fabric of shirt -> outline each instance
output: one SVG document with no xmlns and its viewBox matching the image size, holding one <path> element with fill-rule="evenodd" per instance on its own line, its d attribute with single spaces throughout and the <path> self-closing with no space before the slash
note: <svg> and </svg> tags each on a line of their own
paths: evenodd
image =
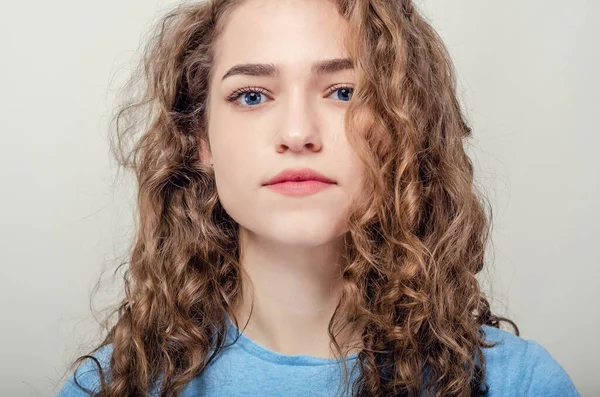
<svg viewBox="0 0 600 397">
<path fill-rule="evenodd" d="M 316 357 L 302 354 L 294 355 L 282 354 L 259 345 L 242 333 L 233 344 L 221 351 L 203 372 L 186 385 L 180 397 L 252 397 L 256 396 L 265 397 L 336 397 L 342 378 L 341 359 Z M 499 342 L 495 347 L 482 349 L 486 360 L 485 380 L 489 388 L 488 397 L 580 397 L 568 374 L 543 346 L 532 340 L 526 340 L 506 331 L 488 326 L 482 326 L 487 341 Z M 88 389 L 99 390 L 100 382 L 96 365 L 89 359 L 67 379 L 57 397 L 83 397 L 89 395 L 74 383 L 75 375 L 80 384 Z M 102 347 L 94 355 L 105 369 L 109 366 L 112 347 L 110 343 Z M 358 352 L 345 357 L 352 381 L 358 374 Z M 239 331 L 228 317 L 227 343 L 234 342 Z M 154 388 L 152 396 L 158 396 L 158 388 Z M 351 396 L 351 392 L 341 395 Z"/>
</svg>

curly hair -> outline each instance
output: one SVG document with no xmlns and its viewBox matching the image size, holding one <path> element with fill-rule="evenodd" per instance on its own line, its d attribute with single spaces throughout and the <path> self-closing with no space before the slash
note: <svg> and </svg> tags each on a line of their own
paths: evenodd
<svg viewBox="0 0 600 397">
<path fill-rule="evenodd" d="M 472 164 L 464 149 L 464 141 L 472 134 L 457 101 L 454 68 L 442 40 L 409 0 L 332 0 L 348 24 L 347 49 L 355 66 L 357 82 L 345 119 L 347 137 L 366 169 L 361 194 L 354 198 L 348 214 L 349 231 L 344 235 L 343 291 L 328 328 L 337 357 L 343 354 L 335 336 L 342 327 L 360 325 L 363 346 L 359 354 L 360 374 L 353 383 L 354 396 L 416 396 L 425 391 L 434 396 L 485 396 L 485 357 L 481 349 L 487 346 L 482 324 L 499 328 L 500 320 L 510 323 L 518 336 L 519 330 L 511 320 L 494 315 L 475 275 L 482 270 L 492 213 L 475 184 Z M 95 397 L 144 396 L 160 382 L 160 397 L 177 396 L 188 382 L 203 371 L 225 346 L 226 313 L 237 323 L 232 309 L 241 297 L 241 272 L 239 260 L 238 226 L 219 203 L 212 169 L 202 162 L 199 146 L 208 143 L 207 105 L 215 42 L 226 23 L 228 14 L 243 0 L 214 0 L 182 4 L 170 10 L 152 31 L 141 62 L 123 90 L 129 96 L 115 114 L 113 152 L 122 167 L 133 171 L 138 182 L 136 236 L 126 263 L 125 296 L 111 314 L 118 318 L 100 345 L 71 364 L 73 369 L 86 359 L 96 360 L 92 353 L 111 343 L 110 380 L 100 367 L 101 387 Z M 344 386 L 350 386 L 344 360 Z"/>
</svg>

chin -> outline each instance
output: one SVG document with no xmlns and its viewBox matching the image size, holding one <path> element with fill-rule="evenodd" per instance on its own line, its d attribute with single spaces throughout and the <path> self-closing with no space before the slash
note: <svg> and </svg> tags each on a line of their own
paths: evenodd
<svg viewBox="0 0 600 397">
<path fill-rule="evenodd" d="M 305 208 L 291 207 L 282 208 L 275 206 L 265 207 L 261 206 L 257 208 L 251 205 L 245 207 L 233 206 L 229 208 L 224 201 L 224 206 L 229 215 L 244 229 L 250 234 L 259 239 L 291 246 L 302 247 L 313 247 L 325 245 L 337 239 L 347 231 L 347 224 L 343 202 L 336 206 L 332 204 Z"/>
<path fill-rule="evenodd" d="M 260 225 L 251 226 L 247 229 L 253 233 L 271 241 L 286 245 L 298 247 L 314 247 L 327 244 L 339 238 L 345 231 L 342 224 L 340 228 L 340 222 L 330 219 L 312 220 L 306 219 L 298 220 L 268 220 Z"/>
</svg>

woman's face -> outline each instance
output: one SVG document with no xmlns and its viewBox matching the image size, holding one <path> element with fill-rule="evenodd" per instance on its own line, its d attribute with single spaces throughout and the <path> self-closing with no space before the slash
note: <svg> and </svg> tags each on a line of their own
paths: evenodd
<svg viewBox="0 0 600 397">
<path fill-rule="evenodd" d="M 347 207 L 352 197 L 358 192 L 362 179 L 362 165 L 351 149 L 345 136 L 344 119 L 355 81 L 352 65 L 343 62 L 330 64 L 332 68 L 316 68 L 319 62 L 348 58 L 342 43 L 347 24 L 338 13 L 333 3 L 321 0 L 246 0 L 230 14 L 223 32 L 216 45 L 214 68 L 210 84 L 209 127 L 210 154 L 204 151 L 203 156 L 214 164 L 217 190 L 222 206 L 232 218 L 251 233 L 275 242 L 299 246 L 313 246 L 328 243 L 345 232 Z M 262 184 L 284 169 L 311 168 L 336 182 L 319 191 L 300 195 L 287 195 Z M 230 73 L 232 67 L 246 64 L 262 64 L 267 66 L 250 67 Z M 234 91 L 251 87 L 244 93 Z"/>
</svg>

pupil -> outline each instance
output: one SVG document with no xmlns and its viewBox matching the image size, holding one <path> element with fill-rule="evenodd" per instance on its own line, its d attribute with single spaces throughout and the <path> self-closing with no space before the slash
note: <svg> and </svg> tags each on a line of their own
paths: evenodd
<svg viewBox="0 0 600 397">
<path fill-rule="evenodd" d="M 347 99 L 349 100 L 351 98 L 348 98 L 350 91 L 350 89 L 348 88 L 343 88 L 339 90 L 340 94 L 344 96 L 342 97 L 341 98 L 339 94 L 338 97 L 341 99 Z"/>
<path fill-rule="evenodd" d="M 246 95 L 247 103 L 252 102 L 254 102 L 258 100 L 258 98 L 259 94 L 255 92 L 248 92 L 250 93 L 246 93 Z"/>
</svg>

